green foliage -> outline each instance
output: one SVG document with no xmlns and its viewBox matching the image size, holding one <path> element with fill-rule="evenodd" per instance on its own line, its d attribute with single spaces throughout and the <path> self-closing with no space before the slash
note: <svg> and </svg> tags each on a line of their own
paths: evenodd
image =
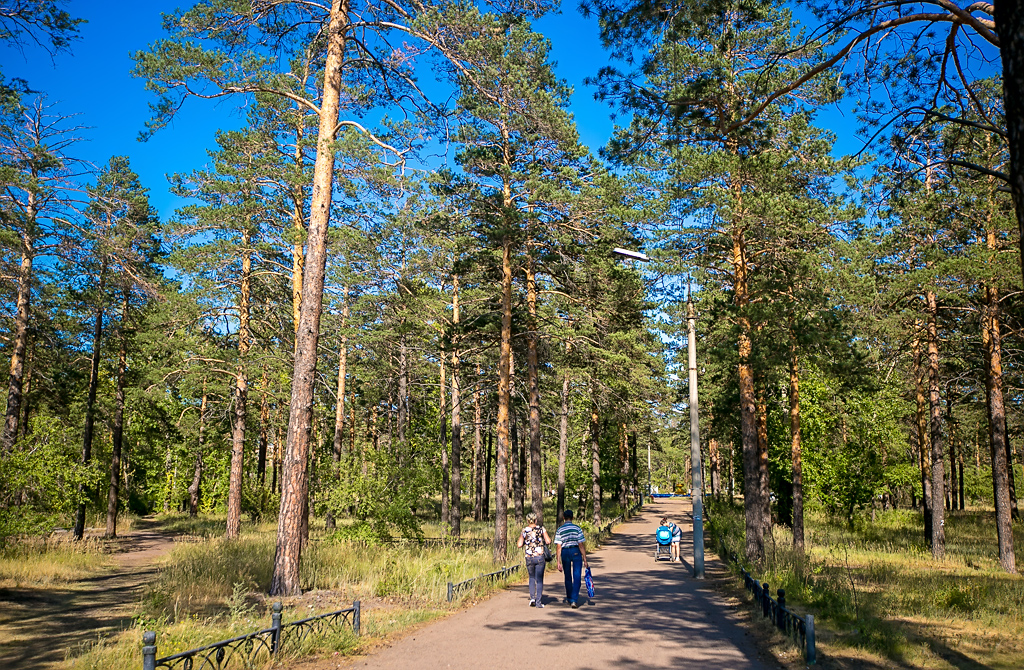
<svg viewBox="0 0 1024 670">
<path fill-rule="evenodd" d="M 82 497 L 78 487 L 94 484 L 101 476 L 100 468 L 95 462 L 83 465 L 77 453 L 80 445 L 70 440 L 66 424 L 54 416 L 37 416 L 32 419 L 28 435 L 18 442 L 14 450 L 0 459 L 0 542 L 12 535 L 46 533 L 65 522 L 72 510 L 76 509 Z"/>
<path fill-rule="evenodd" d="M 338 530 L 339 537 L 358 539 L 389 539 L 396 531 L 400 537 L 414 538 L 422 536 L 419 519 L 415 513 L 415 509 L 424 505 L 433 477 L 429 471 L 416 471 L 403 466 L 392 454 L 378 452 L 364 475 L 355 465 L 347 464 L 341 476 L 335 479 L 333 486 L 326 491 L 325 506 L 339 516 L 351 509 L 356 509 L 356 523 Z"/>
</svg>

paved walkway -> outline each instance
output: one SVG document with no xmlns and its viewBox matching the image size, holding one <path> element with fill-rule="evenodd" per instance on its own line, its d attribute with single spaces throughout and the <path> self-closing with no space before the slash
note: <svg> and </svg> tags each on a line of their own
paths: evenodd
<svg viewBox="0 0 1024 670">
<path fill-rule="evenodd" d="M 596 598 L 576 611 L 561 603 L 564 593 L 563 576 L 552 568 L 547 572 L 543 610 L 528 607 L 527 585 L 516 586 L 485 601 L 417 631 L 382 650 L 351 661 L 348 667 L 384 669 L 496 669 L 521 670 L 525 668 L 658 670 L 687 667 L 699 670 L 759 670 L 778 666 L 761 658 L 741 624 L 742 614 L 707 583 L 692 579 L 690 565 L 653 561 L 654 532 L 662 515 L 670 515 L 684 530 L 683 557 L 692 557 L 689 500 L 658 500 L 644 508 L 643 515 L 617 527 L 611 540 L 589 558 L 595 581 Z M 708 577 L 724 574 L 721 564 L 708 560 Z"/>
</svg>

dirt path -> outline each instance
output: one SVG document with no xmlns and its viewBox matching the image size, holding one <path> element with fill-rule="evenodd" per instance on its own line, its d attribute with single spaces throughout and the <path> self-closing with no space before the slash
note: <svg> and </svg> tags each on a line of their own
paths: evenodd
<svg viewBox="0 0 1024 670">
<path fill-rule="evenodd" d="M 757 670 L 779 667 L 772 659 L 762 657 L 743 627 L 738 605 L 717 593 L 710 582 L 725 576 L 725 570 L 717 561 L 707 560 L 708 580 L 701 582 L 690 577 L 689 564 L 655 563 L 653 559 L 654 531 L 662 514 L 670 515 L 686 530 L 690 517 L 689 501 L 672 500 L 647 505 L 642 516 L 617 527 L 613 538 L 590 559 L 595 581 L 596 598 L 575 611 L 560 603 L 565 594 L 561 573 L 547 572 L 544 609 L 529 608 L 526 585 L 518 586 L 400 639 L 389 647 L 366 656 L 345 661 L 326 660 L 301 667 L 320 670 L 341 667 L 407 670 L 457 669 L 476 670 L 480 668 L 519 670 L 528 667 L 554 667 L 562 669 L 652 669 L 691 666 L 704 670 Z M 683 553 L 692 557 L 688 536 L 685 532 Z"/>
<path fill-rule="evenodd" d="M 113 559 L 115 569 L 64 586 L 0 588 L 0 668 L 16 670 L 41 670 L 52 667 L 86 644 L 96 641 L 98 637 L 115 632 L 129 626 L 144 585 L 155 573 L 157 560 L 173 547 L 173 536 L 154 529 L 143 528 L 125 535 L 118 543 Z"/>
</svg>

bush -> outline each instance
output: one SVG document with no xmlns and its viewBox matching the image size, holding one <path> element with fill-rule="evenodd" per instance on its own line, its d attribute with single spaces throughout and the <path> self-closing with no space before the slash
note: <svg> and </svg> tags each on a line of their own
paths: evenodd
<svg viewBox="0 0 1024 670">
<path fill-rule="evenodd" d="M 33 418 L 30 433 L 16 444 L 14 449 L 0 460 L 0 544 L 11 535 L 46 533 L 68 519 L 83 499 L 79 487 L 93 484 L 101 475 L 98 462 L 81 465 L 77 443 L 71 444 L 66 426 L 57 417 L 39 416 Z"/>
</svg>

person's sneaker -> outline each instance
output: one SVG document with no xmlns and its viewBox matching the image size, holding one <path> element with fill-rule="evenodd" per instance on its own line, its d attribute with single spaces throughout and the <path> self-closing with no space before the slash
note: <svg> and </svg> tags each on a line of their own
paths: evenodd
<svg viewBox="0 0 1024 670">
<path fill-rule="evenodd" d="M 538 608 L 544 608 L 545 606 L 543 603 L 539 603 L 535 606 Z"/>
<path fill-rule="evenodd" d="M 531 607 L 535 607 L 536 605 L 536 601 L 532 599 L 529 602 L 529 606 Z"/>
<path fill-rule="evenodd" d="M 570 605 L 572 609 L 578 609 L 578 603 L 574 602 L 571 602 Z"/>
<path fill-rule="evenodd" d="M 563 598 L 562 601 L 563 604 L 569 604 L 572 602 L 567 598 Z"/>
</svg>

